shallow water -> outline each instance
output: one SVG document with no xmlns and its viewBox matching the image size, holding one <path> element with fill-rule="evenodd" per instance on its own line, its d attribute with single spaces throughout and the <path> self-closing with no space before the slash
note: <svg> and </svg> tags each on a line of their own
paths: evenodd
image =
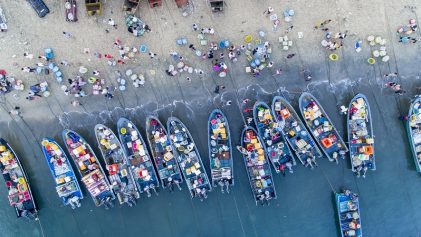
<svg viewBox="0 0 421 237">
<path fill-rule="evenodd" d="M 120 107 L 95 113 L 75 112 L 64 113 L 52 121 L 19 121 L 2 124 L 0 131 L 18 153 L 28 174 L 35 197 L 40 208 L 40 222 L 30 222 L 15 219 L 13 209 L 8 206 L 5 189 L 1 187 L 0 231 L 8 236 L 72 236 L 76 233 L 80 236 L 248 236 L 338 236 L 337 221 L 332 188 L 337 191 L 342 187 L 348 187 L 360 194 L 362 224 L 364 236 L 419 236 L 421 232 L 421 215 L 418 211 L 421 207 L 421 184 L 412 159 L 403 125 L 396 117 L 409 107 L 407 97 L 398 100 L 382 91 L 376 82 L 370 86 L 358 84 L 358 79 L 354 81 L 343 79 L 330 84 L 327 80 L 312 82 L 302 87 L 313 93 L 321 103 L 340 133 L 345 137 L 345 118 L 338 114 L 337 105 L 348 103 L 354 93 L 361 92 L 367 96 L 371 107 L 376 144 L 377 171 L 369 172 L 365 179 L 354 177 L 350 169 L 349 159 L 341 160 L 338 165 L 319 159 L 319 167 L 312 170 L 297 164 L 294 174 L 274 175 L 278 199 L 272 201 L 269 207 L 256 206 L 252 197 L 244 164 L 239 153 L 235 150 L 234 159 L 235 186 L 229 194 L 221 194 L 219 189 L 214 190 L 204 202 L 190 199 L 187 188 L 183 185 L 183 190 L 172 193 L 162 189 L 158 195 L 151 198 L 142 197 L 135 208 L 117 206 L 108 211 L 95 207 L 87 192 L 81 208 L 74 210 L 62 206 L 55 192 L 53 182 L 38 143 L 43 136 L 51 136 L 61 143 L 61 129 L 68 128 L 76 130 L 87 140 L 99 156 L 93 129 L 96 123 L 103 123 L 115 130 L 117 119 L 124 115 L 134 122 L 145 137 L 145 119 L 147 115 L 158 115 L 163 124 L 171 114 L 181 119 L 189 129 L 202 155 L 203 162 L 209 173 L 209 161 L 207 157 L 207 119 L 211 110 L 217 106 L 222 108 L 228 118 L 234 145 L 238 144 L 243 122 L 236 100 L 237 92 L 227 91 L 215 97 L 201 97 L 185 103 L 182 98 L 173 101 L 163 98 L 166 102 L 158 106 L 153 102 L 126 109 Z M 272 81 L 258 85 L 246 85 L 238 89 L 238 97 L 263 100 L 270 104 L 274 95 L 284 95 L 296 108 L 300 90 L 274 87 Z M 225 106 L 226 100 L 233 100 L 232 106 Z M 244 108 L 239 98 L 238 104 Z"/>
</svg>

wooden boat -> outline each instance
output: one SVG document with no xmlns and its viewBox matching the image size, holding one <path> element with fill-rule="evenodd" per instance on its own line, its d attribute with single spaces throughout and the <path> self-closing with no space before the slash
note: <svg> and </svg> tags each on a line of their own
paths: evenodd
<svg viewBox="0 0 421 237">
<path fill-rule="evenodd" d="M 412 153 L 416 168 L 418 172 L 421 172 L 421 128 L 420 130 L 421 124 L 421 97 L 417 96 L 413 102 L 411 103 L 408 114 L 408 119 L 405 123 L 408 136 Z"/>
<path fill-rule="evenodd" d="M 143 139 L 139 131 L 136 127 L 132 122 L 125 118 L 120 118 L 117 123 L 118 132 L 124 153 L 127 158 L 126 161 L 128 166 L 132 173 L 138 189 L 140 193 L 146 193 L 149 198 L 151 195 L 151 189 L 157 194 L 157 189 L 159 186 L 159 182 L 158 177 L 155 171 L 152 160 L 147 148 L 146 144 Z"/>
<path fill-rule="evenodd" d="M 313 164 L 317 166 L 316 158 L 321 158 L 322 154 L 318 147 L 303 123 L 294 109 L 288 101 L 284 98 L 280 96 L 274 96 L 272 104 L 272 110 L 275 119 L 280 125 L 283 134 L 288 143 L 296 155 L 303 165 L 313 168 Z"/>
<path fill-rule="evenodd" d="M 78 20 L 77 15 L 77 5 L 76 0 L 65 0 L 65 7 L 66 21 L 72 22 L 76 22 Z"/>
<path fill-rule="evenodd" d="M 170 139 L 175 148 L 174 153 L 181 169 L 192 198 L 198 197 L 202 200 L 207 197 L 207 192 L 212 190 L 205 168 L 203 165 L 200 154 L 196 145 L 190 133 L 184 124 L 178 119 L 174 117 L 170 117 L 167 122 L 167 129 L 170 136 Z"/>
<path fill-rule="evenodd" d="M 348 148 L 327 114 L 317 99 L 311 94 L 307 92 L 303 92 L 299 99 L 299 107 L 301 114 L 308 129 L 312 134 L 316 141 L 322 149 L 327 158 L 331 161 L 336 161 L 338 164 L 338 156 L 345 158 L 346 152 L 348 152 Z"/>
<path fill-rule="evenodd" d="M 213 187 L 220 186 L 223 193 L 224 191 L 225 186 L 228 193 L 229 191 L 229 186 L 234 186 L 233 165 L 233 161 L 231 139 L 228 121 L 226 117 L 221 110 L 216 109 L 211 112 L 208 121 L 208 145 L 210 161 L 211 176 L 212 182 Z"/>
<path fill-rule="evenodd" d="M 264 150 L 276 173 L 280 173 L 282 171 L 283 174 L 285 174 L 285 169 L 289 170 L 290 173 L 294 173 L 293 172 L 292 166 L 296 165 L 296 162 L 286 142 L 279 123 L 275 121 L 273 117 L 269 106 L 265 102 L 259 101 L 254 104 L 253 110 L 253 116 L 254 120 L 257 130 L 259 136 L 262 142 Z"/>
<path fill-rule="evenodd" d="M 269 163 L 265 154 L 262 141 L 260 139 L 257 132 L 254 128 L 248 126 L 243 129 L 241 139 L 241 151 L 248 176 L 252 193 L 257 206 L 258 201 L 263 205 L 265 204 L 269 205 L 269 200 L 277 198 L 276 193 L 275 187 Z"/>
<path fill-rule="evenodd" d="M 126 158 L 120 142 L 117 137 L 111 129 L 102 124 L 97 124 L 94 129 L 99 149 L 101 152 L 104 161 L 106 165 L 106 173 L 119 202 L 121 205 L 126 203 L 130 206 L 136 205 L 136 200 L 140 197 L 135 180 L 134 179 L 132 173 L 127 164 Z"/>
<path fill-rule="evenodd" d="M 38 216 L 37 217 L 38 210 L 30 186 L 30 184 L 20 161 L 16 154 L 8 143 L 2 138 L 0 138 L 0 170 L 3 176 L 8 192 L 9 205 L 14 206 L 17 217 L 24 217 L 37 220 Z"/>
<path fill-rule="evenodd" d="M 106 209 L 113 206 L 113 200 L 115 199 L 115 195 L 96 156 L 91 147 L 80 135 L 73 131 L 65 128 L 62 133 L 63 140 L 70 155 L 78 171 L 82 178 L 83 183 L 90 194 L 96 206 L 100 206 L 104 205 Z"/>
<path fill-rule="evenodd" d="M 43 138 L 41 144 L 42 150 L 56 185 L 56 191 L 61 200 L 64 205 L 70 205 L 72 209 L 74 209 L 81 206 L 80 201 L 83 197 L 83 194 L 81 190 L 75 174 L 68 158 L 63 149 L 59 146 L 57 142 L 50 138 Z"/>
<path fill-rule="evenodd" d="M 362 174 L 363 178 L 368 169 L 372 170 L 376 170 L 374 148 L 374 136 L 372 126 L 371 113 L 367 98 L 362 94 L 357 94 L 351 101 L 349 106 L 347 118 L 348 136 L 352 171 L 356 173 L 358 177 Z"/>
<path fill-rule="evenodd" d="M 175 158 L 174 149 L 170 140 L 168 136 L 165 128 L 162 124 L 157 117 L 152 116 L 148 116 L 146 120 L 146 127 L 148 143 L 152 153 L 152 157 L 160 179 L 162 187 L 165 188 L 169 187 L 170 191 L 174 190 L 173 189 L 173 185 L 177 186 L 180 191 L 181 189 L 180 184 L 184 181 L 177 162 Z"/>
<path fill-rule="evenodd" d="M 340 228 L 342 237 L 346 237 L 350 236 L 357 237 L 362 237 L 362 233 L 360 213 L 359 203 L 359 199 L 357 194 L 353 193 L 349 190 L 345 190 L 340 193 L 335 193 L 335 196 L 339 221 Z"/>
</svg>

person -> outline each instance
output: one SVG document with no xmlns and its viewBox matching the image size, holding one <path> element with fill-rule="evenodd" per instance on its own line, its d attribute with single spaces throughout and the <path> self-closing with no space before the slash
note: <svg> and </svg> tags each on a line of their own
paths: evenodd
<svg viewBox="0 0 421 237">
<path fill-rule="evenodd" d="M 196 49 L 193 44 L 190 44 L 189 47 L 191 49 L 194 51 L 196 51 Z"/>
<path fill-rule="evenodd" d="M 72 106 L 76 107 L 81 105 L 81 103 L 77 100 L 75 100 L 71 102 Z"/>
<path fill-rule="evenodd" d="M 229 99 L 226 103 L 227 106 L 230 106 L 232 103 L 231 99 L 230 101 Z"/>
<path fill-rule="evenodd" d="M 286 58 L 289 59 L 293 58 L 295 55 L 295 53 L 291 53 L 293 54 L 288 54 Z"/>
<path fill-rule="evenodd" d="M 153 53 L 154 52 L 149 52 L 149 55 L 152 60 L 157 54 Z"/>
<path fill-rule="evenodd" d="M 28 54 L 30 53 L 26 52 L 23 54 L 25 58 L 29 59 L 33 59 L 34 55 L 33 57 L 33 54 Z"/>
<path fill-rule="evenodd" d="M 401 87 L 399 86 L 401 85 L 399 85 L 395 82 L 389 82 L 384 85 L 391 88 L 392 88 L 392 89 L 396 87 L 397 86 Z"/>
<path fill-rule="evenodd" d="M 399 115 L 399 120 L 404 121 L 402 122 L 408 121 L 408 116 L 406 115 L 401 115 L 400 117 Z"/>
<path fill-rule="evenodd" d="M 345 115 L 347 115 L 348 109 L 348 108 L 343 105 L 341 105 L 340 108 L 340 114 Z"/>
<path fill-rule="evenodd" d="M 196 31 L 198 30 L 198 25 L 195 23 L 193 23 L 192 28 L 195 32 Z"/>
<path fill-rule="evenodd" d="M 13 109 L 8 112 L 10 115 L 16 115 L 22 117 L 21 113 L 20 108 L 19 106 L 15 106 Z"/>
<path fill-rule="evenodd" d="M 117 29 L 117 23 L 116 25 L 114 20 L 110 18 L 109 20 L 108 18 L 108 23 L 109 25 L 115 27 L 113 28 Z"/>
<path fill-rule="evenodd" d="M 67 32 L 62 31 L 64 32 L 62 32 L 65 37 L 68 38 L 74 37 L 69 33 Z"/>
<path fill-rule="evenodd" d="M 268 16 L 275 10 L 273 8 L 269 6 L 267 10 L 264 11 L 264 15 Z"/>
<path fill-rule="evenodd" d="M 290 32 L 293 28 L 295 26 L 292 25 L 288 27 L 285 31 L 286 34 Z"/>
<path fill-rule="evenodd" d="M 245 113 L 248 113 L 252 111 L 252 108 L 247 108 L 243 109 L 244 114 Z"/>
<path fill-rule="evenodd" d="M 248 104 L 246 103 L 250 102 L 250 99 L 243 99 L 242 102 L 244 104 Z"/>
<path fill-rule="evenodd" d="M 302 72 L 304 76 L 305 81 L 310 81 L 312 80 L 312 76 L 310 71 L 306 69 L 302 70 Z"/>
<path fill-rule="evenodd" d="M 395 94 L 400 95 L 404 95 L 402 94 L 406 93 L 406 91 L 401 89 L 399 89 L 395 91 Z"/>
<path fill-rule="evenodd" d="M 392 73 L 384 74 L 384 77 L 395 77 L 399 74 L 396 72 Z"/>
<path fill-rule="evenodd" d="M 272 68 L 274 64 L 274 62 L 272 61 L 270 61 L 267 66 L 268 68 Z"/>
<path fill-rule="evenodd" d="M 189 77 L 186 78 L 187 82 L 191 82 L 191 78 Z"/>
<path fill-rule="evenodd" d="M 94 70 L 93 73 L 94 76 L 99 76 L 100 74 L 101 73 L 97 70 Z"/>
</svg>

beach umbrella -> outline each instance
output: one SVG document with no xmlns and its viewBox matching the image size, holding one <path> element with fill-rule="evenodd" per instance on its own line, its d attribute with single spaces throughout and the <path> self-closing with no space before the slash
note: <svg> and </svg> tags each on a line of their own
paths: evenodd
<svg viewBox="0 0 421 237">
<path fill-rule="evenodd" d="M 139 77 L 135 74 L 134 74 L 132 75 L 131 75 L 130 79 L 134 81 L 135 80 Z"/>
<path fill-rule="evenodd" d="M 253 39 L 252 35 L 248 34 L 250 35 L 246 35 L 244 39 L 245 44 L 246 43 L 250 43 Z"/>
<path fill-rule="evenodd" d="M 387 41 L 386 39 L 382 39 L 382 42 L 381 40 L 380 45 L 384 45 L 388 42 Z"/>
<path fill-rule="evenodd" d="M 373 57 L 379 57 L 380 55 L 379 51 L 378 50 L 374 50 L 372 53 Z"/>
<path fill-rule="evenodd" d="M 225 71 L 221 71 L 219 74 L 219 77 L 225 77 L 226 76 L 226 72 Z"/>
<path fill-rule="evenodd" d="M 185 64 L 183 63 L 185 62 L 181 62 L 181 61 L 177 63 L 177 68 L 181 69 L 182 68 L 183 68 Z"/>
<path fill-rule="evenodd" d="M 375 64 L 376 60 L 373 58 L 369 58 L 367 61 L 368 63 L 372 65 Z"/>
<path fill-rule="evenodd" d="M 381 50 L 379 53 L 379 56 L 384 57 L 382 56 L 386 56 L 387 52 L 386 54 L 386 51 Z"/>
<path fill-rule="evenodd" d="M 382 56 L 382 61 L 385 62 L 389 61 L 390 57 L 387 55 L 383 57 Z"/>
<path fill-rule="evenodd" d="M 375 43 L 380 44 L 382 42 L 382 38 L 379 36 L 378 35 L 375 39 Z"/>
<path fill-rule="evenodd" d="M 329 59 L 333 61 L 337 61 L 339 58 L 337 54 L 333 53 L 329 55 Z"/>
<path fill-rule="evenodd" d="M 133 73 L 131 69 L 127 69 L 129 70 L 126 70 L 125 74 L 127 75 L 125 76 L 131 76 Z"/>
<path fill-rule="evenodd" d="M 83 74 L 87 73 L 88 69 L 86 67 L 82 66 L 80 66 L 79 71 L 79 73 Z"/>
<path fill-rule="evenodd" d="M 372 35 L 370 35 L 367 37 L 367 41 L 371 42 L 374 41 L 375 37 Z"/>
<path fill-rule="evenodd" d="M 323 40 L 322 39 L 321 44 L 323 47 L 327 47 L 328 46 L 328 42 L 325 40 Z"/>
</svg>

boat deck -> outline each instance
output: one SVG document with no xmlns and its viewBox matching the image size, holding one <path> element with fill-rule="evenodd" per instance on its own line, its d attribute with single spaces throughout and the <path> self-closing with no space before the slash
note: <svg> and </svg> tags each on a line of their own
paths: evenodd
<svg viewBox="0 0 421 237">
<path fill-rule="evenodd" d="M 202 195 L 206 196 L 206 191 L 211 191 L 212 187 L 210 184 L 206 171 L 201 159 L 200 154 L 195 143 L 191 135 L 185 126 L 181 121 L 174 117 L 169 117 L 167 124 L 167 128 L 170 135 L 170 138 L 176 149 L 175 152 L 180 167 L 183 173 L 184 178 L 191 194 L 192 198 Z"/>
<path fill-rule="evenodd" d="M 183 179 L 179 169 L 178 164 L 175 158 L 174 152 L 166 130 L 158 119 L 154 117 L 147 117 L 147 136 L 156 168 L 157 168 L 158 174 L 161 181 L 161 185 L 165 188 L 172 184 L 174 182 L 182 183 Z"/>
<path fill-rule="evenodd" d="M 296 162 L 285 140 L 284 136 L 280 127 L 279 123 L 274 121 L 271 111 L 269 106 L 263 102 L 256 102 L 253 109 L 253 115 L 256 126 L 259 136 L 262 140 L 265 151 L 276 173 L 285 172 L 285 168 L 292 172 L 292 166 L 296 165 Z"/>
<path fill-rule="evenodd" d="M 219 183 L 220 186 L 227 182 L 231 185 L 234 185 L 233 168 L 232 148 L 231 143 L 231 138 L 229 129 L 228 122 L 224 114 L 219 109 L 215 109 L 210 115 L 208 121 L 208 145 L 210 161 L 211 175 L 212 183 L 214 187 Z"/>
<path fill-rule="evenodd" d="M 347 151 L 348 153 L 348 148 L 327 114 L 321 105 L 314 96 L 309 93 L 305 92 L 300 96 L 299 103 L 300 111 L 308 128 L 312 133 L 314 137 L 324 152 L 327 157 L 332 161 L 334 154 L 338 155 L 342 153 L 344 156 Z"/>
<path fill-rule="evenodd" d="M 243 153 L 243 159 L 247 172 L 251 188 L 256 205 L 260 202 L 262 204 L 271 200 L 277 198 L 275 187 L 269 163 L 263 149 L 262 143 L 256 131 L 252 127 L 248 127 L 244 128 L 242 133 L 241 140 L 241 146 L 245 149 L 245 153 Z"/>
<path fill-rule="evenodd" d="M 136 127 L 132 122 L 128 120 L 123 118 L 118 121 L 118 128 L 119 134 L 123 149 L 126 155 L 128 164 L 131 171 L 138 187 L 138 190 L 142 193 L 159 187 L 159 182 L 150 156 L 145 143 L 140 133 Z"/>
<path fill-rule="evenodd" d="M 310 158 L 314 163 L 316 158 L 321 158 L 322 156 L 321 152 L 313 139 L 300 119 L 298 115 L 292 107 L 286 100 L 279 96 L 278 96 L 273 99 L 272 108 L 276 121 L 282 123 L 282 127 L 283 133 L 288 142 L 295 154 L 299 159 L 303 165 L 309 163 L 306 161 Z"/>
</svg>

